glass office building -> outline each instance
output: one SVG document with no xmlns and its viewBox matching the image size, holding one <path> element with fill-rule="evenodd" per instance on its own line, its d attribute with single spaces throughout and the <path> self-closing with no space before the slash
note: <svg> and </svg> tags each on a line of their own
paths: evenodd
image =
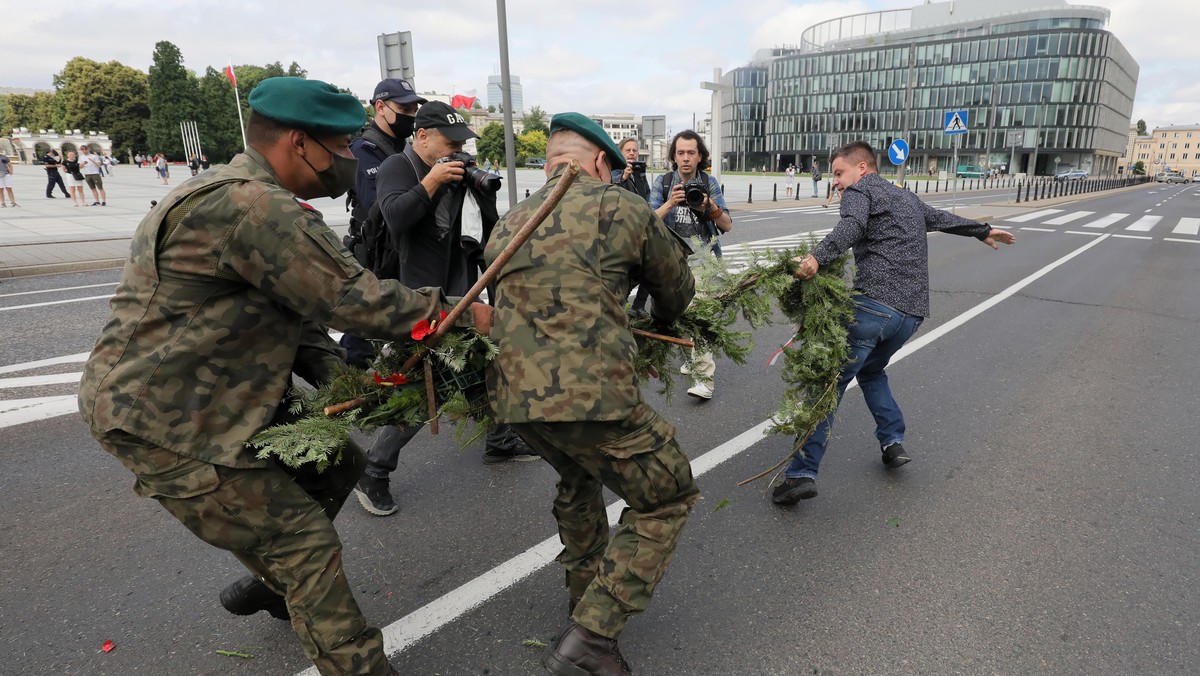
<svg viewBox="0 0 1200 676">
<path fill-rule="evenodd" d="M 724 168 L 767 166 L 778 171 L 790 164 L 808 169 L 815 158 L 826 169 L 830 152 L 846 142 L 864 139 L 880 152 L 881 170 L 889 165 L 885 152 L 892 139 L 904 138 L 910 146 L 909 172 L 946 171 L 952 173 L 956 145 L 958 165 L 978 165 L 1010 173 L 1047 174 L 1080 167 L 1095 175 L 1116 174 L 1118 160 L 1125 150 L 1139 67 L 1118 39 L 1104 28 L 1110 12 L 1100 7 L 1068 5 L 1064 0 L 1009 0 L 1001 6 L 989 0 L 957 0 L 833 19 L 806 29 L 797 47 L 777 51 L 727 75 L 734 99 L 724 107 Z M 966 134 L 945 134 L 946 113 L 966 110 Z"/>
</svg>

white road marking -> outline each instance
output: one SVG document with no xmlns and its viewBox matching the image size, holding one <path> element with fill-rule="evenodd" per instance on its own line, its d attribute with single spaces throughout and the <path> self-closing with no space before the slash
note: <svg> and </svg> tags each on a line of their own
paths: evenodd
<svg viewBox="0 0 1200 676">
<path fill-rule="evenodd" d="M 1181 218 L 1178 224 L 1172 231 L 1173 234 L 1181 234 L 1196 235 L 1200 234 L 1200 218 Z"/>
<path fill-rule="evenodd" d="M 0 429 L 22 424 L 78 412 L 78 395 L 59 396 L 0 401 Z"/>
<path fill-rule="evenodd" d="M 112 298 L 112 293 L 107 295 L 86 297 L 64 300 L 6 307 L 0 307 L 0 311 L 6 311 L 17 310 L 41 307 L 63 304 L 95 300 L 106 300 Z"/>
<path fill-rule="evenodd" d="M 55 365 L 70 363 L 83 363 L 88 357 L 91 352 L 83 352 L 75 354 L 6 366 L 0 367 L 0 374 L 17 372 Z"/>
<path fill-rule="evenodd" d="M 1154 238 L 1150 236 L 1131 235 L 1123 234 L 1113 234 L 1112 236 L 1116 238 L 1128 239 L 1141 240 L 1151 240 Z"/>
<path fill-rule="evenodd" d="M 1096 236 L 1100 236 L 1104 233 L 1092 232 L 1078 231 L 1066 230 L 1065 234 L 1085 235 L 1094 237 Z"/>
<path fill-rule="evenodd" d="M 1057 231 L 1055 229 L 1051 229 L 1043 228 L 1028 226 L 1024 226 L 1019 229 L 1023 231 L 1048 232 L 1052 233 Z"/>
<path fill-rule="evenodd" d="M 5 294 L 0 294 L 0 298 L 45 293 L 51 293 L 108 286 L 116 286 L 116 282 L 109 283 L 97 284 L 50 289 L 29 291 Z"/>
<path fill-rule="evenodd" d="M 1164 241 L 1179 242 L 1196 244 L 1200 244 L 1200 240 L 1192 240 L 1182 239 L 1176 238 L 1164 237 Z"/>
<path fill-rule="evenodd" d="M 1011 218 L 1005 219 L 1008 222 L 1026 222 L 1041 218 L 1062 212 L 1064 210 L 1058 209 L 1046 209 Z"/>
<path fill-rule="evenodd" d="M 1077 211 L 1045 222 L 1044 225 L 1064 225 L 1074 221 L 1094 214 L 1096 212 L 1088 211 Z"/>
<path fill-rule="evenodd" d="M 1125 229 L 1128 231 L 1149 232 L 1162 218 L 1162 216 L 1143 216 Z"/>
<path fill-rule="evenodd" d="M 1103 228 L 1113 224 L 1127 217 L 1130 214 L 1122 213 L 1112 213 L 1095 221 L 1083 225 L 1083 227 L 1096 228 Z"/>
<path fill-rule="evenodd" d="M 521 553 L 382 629 L 386 653 L 390 656 L 400 653 L 427 636 L 552 562 L 561 548 L 558 536 L 553 535 Z M 1111 236 L 1105 234 L 1006 288 L 996 295 L 908 344 L 893 356 L 891 365 L 916 352 L 1015 294 L 1020 290 Z M 770 423 L 767 419 L 691 461 L 693 476 L 699 476 L 741 453 L 762 439 Z M 610 525 L 615 524 L 625 504 L 618 502 L 608 507 L 607 512 Z M 316 667 L 300 672 L 299 676 L 319 676 Z"/>
<path fill-rule="evenodd" d="M 33 376 L 14 378 L 6 378 L 0 379 L 0 389 L 8 389 L 56 384 L 79 383 L 82 377 L 82 372 L 57 374 L 41 376 Z"/>
</svg>

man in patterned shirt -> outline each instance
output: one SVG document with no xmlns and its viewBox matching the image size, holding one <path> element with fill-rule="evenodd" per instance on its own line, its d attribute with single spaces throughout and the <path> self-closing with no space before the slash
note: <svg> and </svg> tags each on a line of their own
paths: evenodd
<svg viewBox="0 0 1200 676">
<path fill-rule="evenodd" d="M 904 417 L 891 393 L 885 369 L 891 358 L 916 331 L 929 312 L 927 233 L 937 231 L 975 237 L 996 250 L 999 243 L 1013 244 L 1015 235 L 926 205 L 914 195 L 879 177 L 874 150 L 865 142 L 853 142 L 838 150 L 832 161 L 833 182 L 843 191 L 839 222 L 809 255 L 799 259 L 798 279 L 811 279 L 822 265 L 826 265 L 853 247 L 856 268 L 855 287 L 856 318 L 849 329 L 850 359 L 842 370 L 839 382 L 839 403 L 849 382 L 856 377 L 874 419 L 884 465 L 892 470 L 912 460 L 902 445 L 905 431 Z M 833 412 L 815 430 L 784 472 L 784 480 L 771 491 L 775 504 L 788 505 L 817 496 L 815 479 L 826 448 Z"/>
</svg>

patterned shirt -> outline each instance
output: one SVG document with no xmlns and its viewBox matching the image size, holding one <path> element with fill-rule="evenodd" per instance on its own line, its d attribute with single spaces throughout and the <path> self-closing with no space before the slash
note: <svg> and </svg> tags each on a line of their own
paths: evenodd
<svg viewBox="0 0 1200 676">
<path fill-rule="evenodd" d="M 841 201 L 839 222 L 812 252 L 818 263 L 824 266 L 852 247 L 857 270 L 854 285 L 859 293 L 908 314 L 923 317 L 929 317 L 928 247 L 926 233 L 940 231 L 985 240 L 990 230 L 990 226 L 930 207 L 913 194 L 892 184 L 875 173 L 870 173 L 845 190 Z"/>
</svg>

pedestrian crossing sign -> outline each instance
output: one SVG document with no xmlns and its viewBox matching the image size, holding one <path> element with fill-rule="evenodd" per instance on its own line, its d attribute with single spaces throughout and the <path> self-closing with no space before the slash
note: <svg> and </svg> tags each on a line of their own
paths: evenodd
<svg viewBox="0 0 1200 676">
<path fill-rule="evenodd" d="M 967 124 L 968 116 L 968 111 L 964 110 L 958 111 L 946 111 L 944 115 L 944 134 L 965 134 L 968 130 Z"/>
</svg>

